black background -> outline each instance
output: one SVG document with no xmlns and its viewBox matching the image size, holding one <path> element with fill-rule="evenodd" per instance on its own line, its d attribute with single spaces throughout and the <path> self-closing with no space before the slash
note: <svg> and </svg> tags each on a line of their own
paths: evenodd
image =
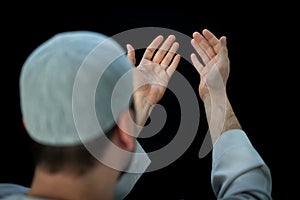
<svg viewBox="0 0 300 200">
<path fill-rule="evenodd" d="M 273 178 L 273 199 L 284 199 L 293 194 L 289 188 L 291 173 L 287 170 L 290 164 L 288 157 L 294 147 L 290 145 L 294 132 L 289 130 L 291 121 L 286 120 L 291 115 L 282 113 L 290 103 L 285 100 L 298 91 L 288 92 L 294 83 L 288 78 L 296 65 L 288 65 L 293 56 L 287 54 L 295 43 L 296 37 L 293 37 L 295 27 L 293 23 L 295 19 L 294 12 L 289 8 L 280 4 L 275 4 L 264 6 L 258 3 L 238 3 L 232 7 L 226 4 L 212 3 L 208 5 L 204 5 L 200 2 L 196 5 L 190 2 L 178 8 L 162 7 L 158 4 L 144 2 L 145 6 L 126 6 L 108 5 L 104 6 L 82 2 L 62 7 L 60 3 L 51 3 L 24 5 L 9 5 L 1 7 L 8 10 L 7 14 L 1 14 L 2 28 L 2 58 L 3 62 L 1 68 L 2 95 L 1 146 L 0 152 L 1 160 L 0 182 L 11 182 L 29 186 L 32 178 L 33 168 L 29 148 L 28 137 L 22 124 L 19 102 L 18 84 L 19 73 L 23 63 L 32 50 L 47 39 L 59 32 L 75 30 L 87 30 L 100 32 L 110 36 L 130 29 L 142 27 L 161 27 L 175 30 L 189 36 L 195 31 L 200 31 L 207 27 L 219 37 L 223 35 L 227 36 L 231 71 L 228 83 L 228 94 L 240 123 L 252 142 L 270 168 Z M 211 188 L 210 181 L 211 154 L 202 159 L 198 159 L 198 152 L 207 129 L 206 119 L 202 117 L 200 123 L 200 127 L 196 138 L 184 155 L 170 165 L 158 171 L 147 173 L 143 175 L 127 198 L 132 199 L 215 199 Z M 167 122 L 162 131 L 154 137 L 141 142 L 146 150 L 159 149 L 173 137 L 172 132 L 176 132 L 175 128 L 179 121 L 178 105 L 175 97 L 168 90 L 160 103 L 164 106 L 169 114 Z M 199 79 L 197 73 L 189 63 L 182 60 L 178 69 L 190 82 L 197 93 Z M 200 100 L 201 117 L 205 113 Z M 296 112 L 297 105 L 293 108 L 290 112 Z"/>
</svg>

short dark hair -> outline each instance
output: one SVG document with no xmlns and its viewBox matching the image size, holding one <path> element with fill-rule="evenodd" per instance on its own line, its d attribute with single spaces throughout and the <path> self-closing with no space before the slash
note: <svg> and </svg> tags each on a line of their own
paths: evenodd
<svg viewBox="0 0 300 200">
<path fill-rule="evenodd" d="M 86 145 L 95 145 L 98 141 L 103 140 L 103 137 L 111 138 L 116 125 L 111 128 L 109 132 L 90 142 L 85 144 L 80 144 L 72 146 L 54 146 L 44 145 L 37 142 L 31 139 L 31 148 L 34 162 L 37 167 L 41 167 L 49 173 L 54 174 L 63 171 L 67 171 L 79 176 L 84 174 L 99 163 L 99 160 L 92 155 L 87 148 Z"/>
<path fill-rule="evenodd" d="M 105 144 L 100 148 L 98 148 L 98 144 L 103 143 L 98 141 L 103 141 L 103 137 L 108 137 L 106 138 L 111 139 L 114 131 L 118 124 L 115 124 L 108 132 L 101 136 L 89 142 L 84 144 L 80 144 L 72 146 L 54 146 L 44 145 L 37 142 L 31 139 L 31 144 L 33 158 L 35 165 L 44 169 L 48 172 L 53 174 L 60 172 L 64 170 L 80 176 L 85 174 L 88 170 L 92 168 L 99 163 L 99 160 L 89 152 L 87 146 L 93 146 L 97 145 L 97 151 L 100 155 L 102 149 L 105 148 Z M 133 101 L 131 101 L 130 108 L 133 111 L 131 116 L 135 121 L 135 109 Z"/>
</svg>

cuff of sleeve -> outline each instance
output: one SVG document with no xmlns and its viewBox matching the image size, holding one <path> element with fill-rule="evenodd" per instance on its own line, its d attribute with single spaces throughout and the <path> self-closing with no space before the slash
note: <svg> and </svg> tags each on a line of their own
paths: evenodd
<svg viewBox="0 0 300 200">
<path fill-rule="evenodd" d="M 213 150 L 213 166 L 214 168 L 216 164 L 220 159 L 220 158 L 227 154 L 229 152 L 231 153 L 229 154 L 232 159 L 239 158 L 245 158 L 241 160 L 247 159 L 245 157 L 245 156 L 249 158 L 248 159 L 252 157 L 256 162 L 259 157 L 260 162 L 263 163 L 263 161 L 257 153 L 244 131 L 239 129 L 234 129 L 225 132 L 220 136 L 214 145 Z"/>
</svg>

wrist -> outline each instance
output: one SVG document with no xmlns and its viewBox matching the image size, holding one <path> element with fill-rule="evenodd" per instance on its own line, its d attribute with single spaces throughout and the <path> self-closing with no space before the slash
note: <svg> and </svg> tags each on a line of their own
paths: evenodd
<svg viewBox="0 0 300 200">
<path fill-rule="evenodd" d="M 142 126 L 144 125 L 146 121 L 150 114 L 150 111 L 153 105 L 153 103 L 145 97 L 137 93 L 135 94 L 134 95 L 135 110 L 136 114 L 136 121 L 137 125 Z"/>
<path fill-rule="evenodd" d="M 220 93 L 211 96 L 204 99 L 203 99 L 205 110 L 208 122 L 210 132 L 213 143 L 217 140 L 220 135 L 225 132 L 232 129 L 241 129 L 241 126 L 233 110 L 229 100 L 226 94 L 220 95 Z"/>
<path fill-rule="evenodd" d="M 227 98 L 226 112 L 224 124 L 222 131 L 222 133 L 232 129 L 242 129 L 242 128 L 236 116 L 228 99 Z"/>
</svg>

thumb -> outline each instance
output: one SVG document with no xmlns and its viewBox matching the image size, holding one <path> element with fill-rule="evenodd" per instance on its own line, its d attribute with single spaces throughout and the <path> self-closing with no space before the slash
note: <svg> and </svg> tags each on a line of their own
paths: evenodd
<svg viewBox="0 0 300 200">
<path fill-rule="evenodd" d="M 128 44 L 126 45 L 127 51 L 127 57 L 131 62 L 133 66 L 134 68 L 136 64 L 135 51 L 132 45 Z"/>
<path fill-rule="evenodd" d="M 219 60 L 221 63 L 225 63 L 228 62 L 228 56 L 227 41 L 225 36 L 222 36 L 219 41 L 220 41 L 220 46 L 219 51 L 218 55 L 219 53 Z"/>
<path fill-rule="evenodd" d="M 220 39 L 220 52 L 222 55 L 223 56 L 228 56 L 227 45 L 227 38 L 224 36 L 223 35 Z"/>
</svg>

